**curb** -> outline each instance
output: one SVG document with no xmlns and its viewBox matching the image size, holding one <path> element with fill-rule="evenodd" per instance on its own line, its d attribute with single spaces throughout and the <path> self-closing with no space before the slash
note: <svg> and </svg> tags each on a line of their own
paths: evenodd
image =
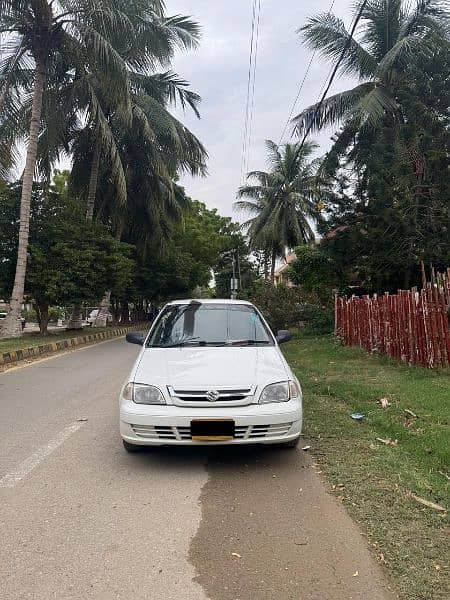
<svg viewBox="0 0 450 600">
<path fill-rule="evenodd" d="M 136 325 L 114 329 L 107 331 L 69 338 L 36 346 L 28 347 L 16 350 L 13 350 L 0 354 L 0 366 L 9 365 L 28 359 L 55 354 L 61 351 L 74 348 L 81 346 L 103 341 L 109 339 L 122 336 L 128 332 L 133 330 L 142 329 L 144 324 L 141 323 Z M 145 325 L 149 326 L 151 324 L 147 323 Z"/>
</svg>

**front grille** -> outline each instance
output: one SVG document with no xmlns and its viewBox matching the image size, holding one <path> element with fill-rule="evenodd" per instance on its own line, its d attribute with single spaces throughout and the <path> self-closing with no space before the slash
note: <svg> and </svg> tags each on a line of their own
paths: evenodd
<svg viewBox="0 0 450 600">
<path fill-rule="evenodd" d="M 178 440 L 179 441 L 191 439 L 190 427 L 153 426 L 145 425 L 131 425 L 132 429 L 136 436 L 151 441 Z M 235 439 L 267 439 L 287 435 L 293 424 L 293 422 L 280 424 L 270 425 L 261 425 L 239 426 L 235 426 Z"/>
<path fill-rule="evenodd" d="M 191 439 L 190 427 L 153 426 L 144 425 L 131 425 L 134 433 L 139 437 L 150 440 L 176 440 Z"/>
<path fill-rule="evenodd" d="M 209 405 L 233 403 L 250 403 L 255 391 L 255 388 L 228 389 L 192 390 L 174 389 L 170 386 L 168 389 L 171 396 L 181 403 L 196 404 L 205 404 Z M 214 396 L 210 396 L 212 392 Z"/>
</svg>

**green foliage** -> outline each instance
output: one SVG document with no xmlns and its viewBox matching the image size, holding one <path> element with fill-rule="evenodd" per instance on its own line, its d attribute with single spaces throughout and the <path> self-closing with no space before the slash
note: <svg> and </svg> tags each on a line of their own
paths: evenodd
<svg viewBox="0 0 450 600">
<path fill-rule="evenodd" d="M 106 289 L 113 289 L 115 293 L 121 293 L 131 281 L 134 265 L 132 258 L 132 247 L 114 241 L 102 224 L 86 222 L 84 215 L 78 206 L 55 191 L 44 194 L 35 191 L 32 200 L 28 267 L 25 288 L 26 292 L 40 305 L 70 305 L 76 303 L 96 303 Z M 20 187 L 14 184 L 0 196 L 0 247 L 2 254 L 0 277 L 0 290 L 10 289 L 16 255 L 20 196 Z"/>
<path fill-rule="evenodd" d="M 334 145 L 323 161 L 319 172 L 331 191 L 324 200 L 324 219 L 318 224 L 322 237 L 321 248 L 331 259 L 336 272 L 334 282 L 339 289 L 360 293 L 391 291 L 420 284 L 420 261 L 445 269 L 450 263 L 450 173 L 447 165 L 450 148 L 450 89 L 448 83 L 450 60 L 448 29 L 448 15 L 439 1 L 408 3 L 404 1 L 385 3 L 368 0 L 358 35 L 345 56 L 341 71 L 359 76 L 361 83 L 355 88 L 328 98 L 316 115 L 313 130 L 338 123 L 342 126 L 333 138 Z M 306 43 L 327 58 L 335 59 L 348 34 L 342 22 L 333 15 L 311 17 L 302 30 Z M 298 131 L 303 130 L 318 106 L 312 106 L 303 111 L 297 119 Z"/>
<path fill-rule="evenodd" d="M 36 311 L 33 309 L 29 310 L 23 310 L 22 312 L 22 316 L 28 324 L 29 323 L 36 323 L 38 320 Z"/>
<path fill-rule="evenodd" d="M 63 308 L 55 306 L 51 306 L 53 307 L 49 307 L 48 315 L 49 317 L 49 321 L 53 322 L 57 322 L 59 318 L 60 319 L 64 318 L 65 314 L 65 312 Z"/>
<path fill-rule="evenodd" d="M 259 280 L 250 295 L 250 299 L 259 309 L 262 313 L 272 329 L 275 333 L 279 330 L 283 329 L 287 329 L 298 326 L 301 319 L 300 312 L 300 296 L 298 290 L 283 285 L 275 286 L 271 283 L 267 281 Z"/>
<path fill-rule="evenodd" d="M 229 298 L 231 294 L 231 279 L 235 276 L 239 281 L 240 287 L 238 291 L 238 297 L 246 300 L 253 289 L 258 276 L 257 270 L 254 263 L 249 258 L 249 248 L 247 242 L 242 234 L 240 226 L 228 219 L 221 229 L 221 235 L 223 239 L 223 250 L 220 254 L 213 268 L 215 283 L 215 296 L 218 298 Z M 233 271 L 233 261 L 234 263 L 234 274 Z"/>
<path fill-rule="evenodd" d="M 331 333 L 334 329 L 334 309 L 329 305 L 323 305 L 308 303 L 302 303 L 300 310 L 300 318 L 304 325 L 303 333 L 311 335 L 322 335 Z"/>
<path fill-rule="evenodd" d="M 310 295 L 316 298 L 323 304 L 329 304 L 332 300 L 333 288 L 336 284 L 337 276 L 336 271 L 336 267 L 331 257 L 322 249 L 316 246 L 308 246 L 304 245 L 295 249 L 296 259 L 286 273 L 290 280 L 297 285 L 301 286 L 302 292 Z"/>
<path fill-rule="evenodd" d="M 166 243 L 162 253 L 144 253 L 139 258 L 139 266 L 133 289 L 130 290 L 131 298 L 144 298 L 158 303 L 169 299 L 192 296 L 196 287 L 208 288 L 213 272 L 222 265 L 223 253 L 234 247 L 237 239 L 242 245 L 243 241 L 237 232 L 237 227 L 231 223 L 231 219 L 220 216 L 216 210 L 207 209 L 203 203 L 186 199 L 187 207 L 184 213 L 184 227 L 176 228 Z"/>
</svg>

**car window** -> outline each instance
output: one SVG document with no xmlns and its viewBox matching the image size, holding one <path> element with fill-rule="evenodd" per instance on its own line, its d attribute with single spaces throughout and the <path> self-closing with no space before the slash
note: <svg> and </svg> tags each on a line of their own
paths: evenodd
<svg viewBox="0 0 450 600">
<path fill-rule="evenodd" d="M 148 341 L 147 345 L 151 347 L 167 347 L 179 345 L 273 345 L 273 338 L 254 307 L 247 305 L 239 305 L 190 303 L 186 305 L 173 305 L 168 307 L 161 313 L 154 330 Z"/>
</svg>

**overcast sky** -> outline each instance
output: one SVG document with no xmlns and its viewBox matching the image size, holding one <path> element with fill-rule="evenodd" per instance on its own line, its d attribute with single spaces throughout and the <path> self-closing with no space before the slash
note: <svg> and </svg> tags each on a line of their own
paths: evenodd
<svg viewBox="0 0 450 600">
<path fill-rule="evenodd" d="M 205 145 L 209 154 L 209 175 L 206 179 L 186 177 L 183 181 L 188 195 L 218 209 L 221 214 L 240 218 L 232 209 L 236 191 L 240 184 L 244 117 L 246 98 L 252 11 L 252 0 L 166 0 L 167 14 L 191 15 L 202 26 L 202 42 L 197 51 L 176 56 L 173 69 L 191 83 L 191 88 L 202 96 L 200 121 L 189 114 L 182 116 L 183 120 Z M 310 51 L 301 44 L 296 29 L 304 24 L 309 16 L 329 10 L 330 0 L 262 0 L 253 128 L 249 160 L 249 170 L 266 168 L 264 141 L 269 138 L 278 143 L 279 139 L 310 57 Z M 315 102 L 330 69 L 330 64 L 316 57 L 298 103 L 296 114 L 303 108 Z M 336 0 L 332 11 L 343 19 L 348 27 L 351 20 L 351 0 Z M 322 152 L 327 148 L 332 130 L 314 137 L 321 143 Z M 331 92 L 348 88 L 350 82 L 337 78 Z"/>
</svg>

